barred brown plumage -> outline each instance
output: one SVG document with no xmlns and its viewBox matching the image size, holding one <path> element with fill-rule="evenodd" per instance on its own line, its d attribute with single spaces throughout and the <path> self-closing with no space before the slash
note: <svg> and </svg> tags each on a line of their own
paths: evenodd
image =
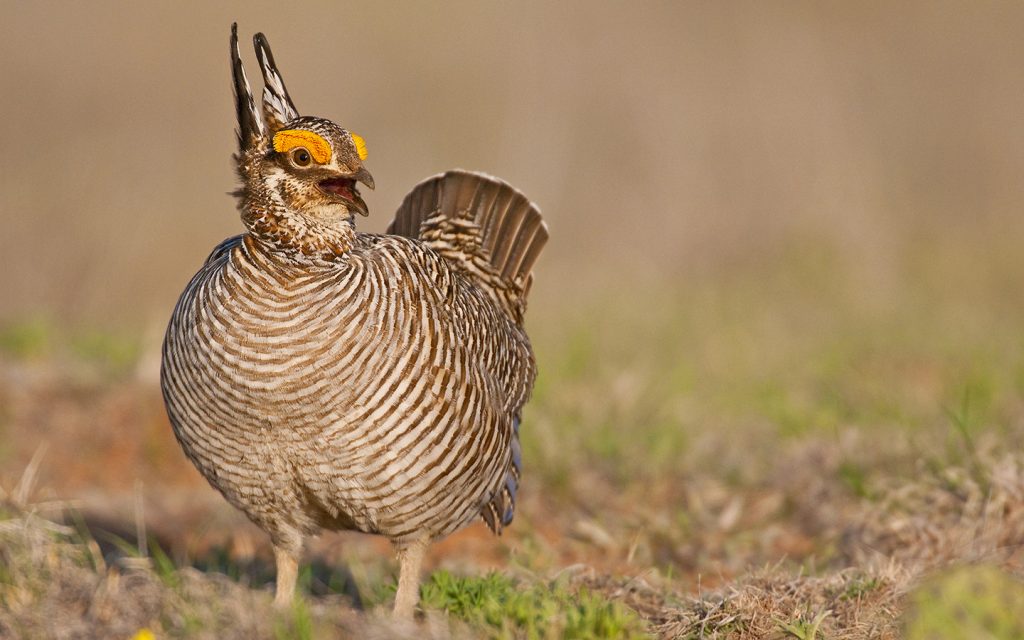
<svg viewBox="0 0 1024 640">
<path fill-rule="evenodd" d="M 429 179 L 410 192 L 385 236 L 355 232 L 353 212 L 367 212 L 355 183 L 374 184 L 362 162 L 366 152 L 351 133 L 324 119 L 298 116 L 262 33 L 254 39 L 265 82 L 263 119 L 257 111 L 240 59 L 233 26 L 231 44 L 239 129 L 240 210 L 246 232 L 219 244 L 182 293 L 168 326 L 163 350 L 162 387 L 169 417 L 184 452 L 213 486 L 271 536 L 278 564 L 277 603 L 291 601 L 303 539 L 322 530 L 350 529 L 387 536 L 399 551 L 401 568 L 395 613 L 409 616 L 417 601 L 419 565 L 426 545 L 481 516 L 497 534 L 512 521 L 520 473 L 519 420 L 536 375 L 533 353 L 521 323 L 534 263 L 548 236 L 537 208 L 508 184 L 483 174 L 455 170 Z"/>
</svg>

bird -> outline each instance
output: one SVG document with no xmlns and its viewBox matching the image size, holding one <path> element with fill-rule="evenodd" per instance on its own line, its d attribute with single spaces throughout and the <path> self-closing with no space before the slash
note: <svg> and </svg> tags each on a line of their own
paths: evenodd
<svg viewBox="0 0 1024 640">
<path fill-rule="evenodd" d="M 276 563 L 275 605 L 286 607 L 292 602 L 304 541 L 323 532 L 349 530 L 381 535 L 391 541 L 400 566 L 393 615 L 412 618 L 418 605 L 422 560 L 430 544 L 481 518 L 496 535 L 512 523 L 522 468 L 519 428 L 538 371 L 523 322 L 535 264 L 549 236 L 537 206 L 508 183 L 486 174 L 456 169 L 426 179 L 407 194 L 384 235 L 356 231 L 356 215 L 369 215 L 358 185 L 374 189 L 365 139 L 329 119 L 299 114 L 262 32 L 252 38 L 264 85 L 260 110 L 241 62 L 236 24 L 231 26 L 230 47 L 238 147 L 235 157 L 240 186 L 235 193 L 243 231 L 217 245 L 185 288 L 173 310 L 162 347 L 161 390 L 172 429 L 186 456 L 221 495 L 270 536 Z"/>
</svg>

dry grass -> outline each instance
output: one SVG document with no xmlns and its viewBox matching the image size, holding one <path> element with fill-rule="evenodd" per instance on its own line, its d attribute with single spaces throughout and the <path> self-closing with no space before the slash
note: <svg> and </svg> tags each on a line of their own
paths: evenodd
<svg viewBox="0 0 1024 640">
<path fill-rule="evenodd" d="M 426 587 L 425 615 L 416 632 L 427 637 L 479 636 L 518 637 L 526 632 L 501 620 L 541 620 L 532 633 L 544 637 L 563 637 L 565 625 L 550 616 L 568 606 L 591 607 L 579 588 L 634 610 L 644 621 L 650 634 L 665 638 L 830 638 L 835 639 L 898 638 L 945 615 L 978 616 L 977 628 L 995 638 L 1014 638 L 1021 630 L 1016 616 L 1005 617 L 1024 596 L 1024 553 L 1020 544 L 1024 510 L 1024 462 L 1018 454 L 993 458 L 981 453 L 974 468 L 948 467 L 881 493 L 879 499 L 852 509 L 835 526 L 835 553 L 819 562 L 809 558 L 800 566 L 781 561 L 706 589 L 652 570 L 614 574 L 580 565 L 561 571 L 556 582 L 566 595 L 546 590 L 511 601 L 489 594 L 487 581 L 454 583 L 449 580 Z M 154 629 L 159 637 L 402 637 L 410 630 L 389 621 L 380 608 L 363 614 L 369 604 L 337 591 L 307 596 L 291 613 L 275 614 L 270 607 L 270 591 L 218 573 L 177 566 L 150 541 L 150 556 L 138 556 L 131 544 L 102 548 L 80 519 L 68 521 L 67 505 L 59 503 L 24 504 L 35 469 L 30 466 L 20 484 L 4 498 L 0 534 L 0 634 L 12 637 L 127 637 L 142 629 Z M 534 589 L 547 581 L 534 573 L 520 573 L 521 589 Z M 578 632 L 564 637 L 621 637 L 625 620 L 601 628 L 622 628 L 608 636 Z M 491 609 L 481 608 L 490 596 L 501 598 Z M 942 571 L 961 566 L 978 568 L 946 574 Z M 972 473 L 984 473 L 983 482 L 969 479 Z"/>
<path fill-rule="evenodd" d="M 434 554 L 430 565 L 482 576 L 488 566 L 503 566 L 527 592 L 554 581 L 567 591 L 550 602 L 580 602 L 579 588 L 637 612 L 651 635 L 667 638 L 898 638 L 960 607 L 970 616 L 989 607 L 993 598 L 1015 597 L 1024 568 L 1024 459 L 1005 449 L 1019 431 L 1000 432 L 975 426 L 965 433 L 948 426 L 929 437 L 944 433 L 962 446 L 924 448 L 912 438 L 891 438 L 884 449 L 856 429 L 839 438 L 813 433 L 782 437 L 750 429 L 743 451 L 729 453 L 731 436 L 707 436 L 694 455 L 714 453 L 716 464 L 686 463 L 682 468 L 646 475 L 643 488 L 621 473 L 632 471 L 629 460 L 615 459 L 621 471 L 613 473 L 600 452 L 576 461 L 570 484 L 540 471 L 525 495 L 521 518 L 504 541 L 490 540 L 471 529 Z M 394 569 L 383 561 L 381 546 L 359 536 L 341 536 L 343 572 L 337 574 L 338 540 L 334 535 L 312 546 L 314 572 L 304 579 L 305 602 L 288 616 L 269 611 L 271 570 L 265 542 L 236 518 L 209 515 L 227 510 L 217 499 L 188 505 L 169 497 L 204 495 L 186 464 L 164 467 L 161 491 L 144 491 L 144 508 L 132 497 L 117 498 L 116 480 L 76 481 L 74 457 L 60 450 L 78 439 L 67 412 L 59 412 L 67 441 L 34 458 L 3 501 L 0 632 L 17 637 L 127 636 L 142 628 L 155 629 L 160 637 L 343 637 L 348 634 L 400 637 L 409 630 L 394 627 L 373 608 L 386 600 Z M 423 634 L 516 637 L 523 633 L 434 600 L 451 613 L 428 608 Z M 104 396 L 146 396 L 146 384 L 95 380 L 74 392 L 82 410 L 103 414 Z M 68 402 L 67 381 L 38 380 L 14 408 L 20 410 Z M 961 577 L 946 579 L 942 571 L 964 565 L 993 568 L 998 577 L 981 588 L 961 589 Z M 92 498 L 71 508 L 31 488 L 39 475 L 72 495 L 91 485 Z M 534 600 L 501 596 L 506 615 L 532 619 L 520 609 Z M 129 439 L 123 461 L 151 455 Z M 130 428 L 143 410 L 137 407 L 123 415 L 122 429 Z M 45 460 L 67 455 L 65 475 Z M 748 476 L 731 472 L 742 459 L 752 468 Z M 540 627 L 543 637 L 559 637 L 561 627 Z M 110 529 L 132 543 L 110 545 Z M 140 538 L 151 557 L 134 557 Z M 948 602 L 916 594 L 948 592 Z M 106 485 L 106 498 L 96 500 L 95 490 Z"/>
<path fill-rule="evenodd" d="M 796 570 L 778 565 L 763 568 L 698 595 L 674 592 L 662 580 L 658 589 L 643 579 L 590 578 L 585 582 L 613 599 L 622 600 L 643 614 L 659 637 L 757 638 L 786 637 L 851 639 L 904 637 L 905 632 L 932 625 L 934 620 L 993 611 L 996 619 L 973 629 L 983 637 L 1015 638 L 1024 632 L 1018 606 L 1024 599 L 1024 547 L 1021 527 L 1024 522 L 1024 460 L 1017 454 L 979 460 L 973 471 L 983 473 L 989 482 L 979 483 L 969 479 L 972 470 L 950 466 L 935 474 L 926 472 L 917 480 L 902 479 L 875 502 L 855 510 L 852 521 L 834 523 L 841 532 L 834 540 L 838 548 L 834 556 Z M 947 638 L 973 637 L 956 626 L 929 637 Z M 972 590 L 954 588 L 965 580 L 975 581 Z M 950 591 L 947 601 L 935 596 Z M 812 626 L 822 635 L 809 633 Z"/>
<path fill-rule="evenodd" d="M 413 627 L 392 621 L 383 611 L 358 613 L 346 595 L 321 596 L 298 601 L 290 612 L 276 612 L 272 606 L 272 594 L 264 589 L 253 589 L 223 574 L 176 567 L 158 550 L 151 556 L 138 556 L 128 544 L 106 554 L 81 521 L 66 525 L 67 511 L 59 504 L 18 505 L 17 490 L 3 501 L 0 522 L 0 637 L 23 638 L 128 638 L 148 628 L 158 637 L 221 638 L 309 638 L 334 637 L 407 638 Z M 459 637 L 467 633 L 460 623 L 429 614 L 414 632 L 424 638 Z"/>
</svg>

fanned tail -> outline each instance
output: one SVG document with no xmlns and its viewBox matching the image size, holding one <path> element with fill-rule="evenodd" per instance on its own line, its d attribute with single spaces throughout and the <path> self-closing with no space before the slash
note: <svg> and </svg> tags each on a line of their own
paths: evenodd
<svg viewBox="0 0 1024 640">
<path fill-rule="evenodd" d="M 429 178 L 415 187 L 405 198 L 388 229 L 388 233 L 422 240 L 464 270 L 474 273 L 485 281 L 495 276 L 518 297 L 524 300 L 533 281 L 532 269 L 548 239 L 548 231 L 538 208 L 520 192 L 500 179 L 485 174 L 456 169 Z M 482 260 L 490 267 L 483 269 L 476 262 Z"/>
</svg>

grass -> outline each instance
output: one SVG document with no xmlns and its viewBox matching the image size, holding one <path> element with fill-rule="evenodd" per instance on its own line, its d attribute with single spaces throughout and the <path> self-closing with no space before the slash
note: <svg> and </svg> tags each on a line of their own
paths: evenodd
<svg viewBox="0 0 1024 640">
<path fill-rule="evenodd" d="M 831 614 L 831 611 L 823 611 L 812 618 L 808 620 L 800 619 L 793 622 L 787 622 L 776 619 L 776 622 L 782 631 L 789 637 L 795 638 L 798 640 L 819 640 L 819 630 L 823 621 Z"/>
<path fill-rule="evenodd" d="M 321 638 L 371 631 L 389 636 L 399 628 L 385 617 L 360 619 L 336 597 L 311 599 L 300 594 L 289 612 L 278 613 L 269 606 L 269 591 L 255 592 L 240 583 L 175 565 L 153 540 L 144 549 L 116 536 L 105 535 L 115 551 L 97 562 L 92 534 L 34 515 L 32 511 L 11 505 L 0 522 L 0 634 L 63 636 L 83 627 L 115 635 L 135 630 L 133 637 L 190 637 L 211 634 L 215 637 Z M 580 639 L 646 637 L 642 620 L 627 607 L 563 582 L 521 585 L 496 572 L 480 577 L 457 577 L 443 570 L 430 575 L 422 587 L 422 609 L 452 617 L 455 626 L 440 621 L 441 637 L 461 629 L 477 637 L 504 638 L 565 638 Z M 83 619 L 75 619 L 79 605 L 90 611 Z M 378 590 L 386 593 L 391 585 L 378 585 Z M 92 613 L 104 607 L 112 612 Z"/>
<path fill-rule="evenodd" d="M 923 640 L 935 637 L 945 640 L 966 640 L 976 638 L 1024 638 L 1024 619 L 1020 616 L 1024 608 L 1024 584 L 1012 579 L 995 567 L 982 565 L 959 567 L 933 577 L 910 596 L 910 612 L 905 630 L 907 640 Z"/>
<path fill-rule="evenodd" d="M 535 410 L 569 417 L 568 436 L 592 429 L 601 445 L 595 452 L 597 458 L 616 452 L 612 467 L 626 458 L 642 459 L 649 449 L 636 445 L 637 436 L 672 431 L 700 435 L 699 423 L 713 420 L 717 428 L 749 429 L 751 421 L 769 425 L 777 437 L 792 438 L 833 433 L 844 428 L 927 430 L 951 407 L 961 410 L 965 389 L 970 389 L 968 421 L 988 427 L 1016 409 L 1022 335 L 1010 323 L 987 316 L 985 309 L 950 310 L 935 300 L 936 308 L 896 307 L 885 312 L 865 310 L 851 300 L 852 294 L 833 292 L 820 301 L 806 299 L 813 291 L 780 299 L 775 290 L 730 292 L 730 303 L 715 302 L 721 294 L 695 287 L 637 318 L 618 316 L 610 304 L 596 305 L 605 311 L 583 314 L 596 319 L 588 327 L 591 363 L 583 376 L 557 356 L 544 351 L 572 341 L 557 334 L 538 341 L 541 364 L 546 364 L 558 392 L 538 391 Z M 989 332 L 954 330 L 959 314 L 966 312 L 983 317 L 992 326 Z M 619 301 L 621 308 L 645 308 L 645 295 Z M 587 359 L 574 348 L 571 362 Z M 614 443 L 605 442 L 616 432 L 620 435 Z M 603 397 L 594 394 L 597 389 L 607 390 Z"/>
<path fill-rule="evenodd" d="M 560 583 L 520 586 L 503 574 L 491 573 L 481 577 L 457 577 L 445 571 L 433 573 L 421 588 L 422 606 L 429 609 L 438 609 L 467 622 L 474 628 L 493 638 L 511 638 L 524 637 L 534 639 L 560 638 L 582 640 L 605 638 L 644 638 L 643 625 L 636 614 L 622 606 L 585 590 L 572 590 Z"/>
<path fill-rule="evenodd" d="M 77 328 L 73 330 L 62 329 L 53 321 L 43 317 L 35 317 L 30 319 L 0 323 L 0 355 L 15 361 L 38 361 L 59 358 L 92 367 L 111 377 L 124 377 L 138 361 L 140 354 L 140 340 L 134 336 L 127 336 L 123 333 L 94 328 Z"/>
<path fill-rule="evenodd" d="M 295 600 L 291 608 L 290 615 L 280 617 L 274 623 L 274 636 L 279 640 L 311 640 L 315 637 L 313 621 L 308 607 L 303 600 L 300 598 Z"/>
<path fill-rule="evenodd" d="M 50 351 L 53 331 L 51 324 L 44 320 L 38 318 L 34 319 L 7 323 L 0 326 L 0 352 L 6 355 L 21 359 L 37 358 L 45 355 Z"/>
<path fill-rule="evenodd" d="M 656 535 L 634 534 L 631 543 L 649 548 L 629 552 L 635 559 L 618 571 L 576 570 L 553 580 L 531 572 L 515 578 L 506 573 L 457 574 L 443 570 L 431 572 L 422 586 L 423 637 L 550 638 L 612 638 L 625 637 L 854 639 L 872 637 L 1018 637 L 1013 618 L 999 615 L 1017 605 L 1024 575 L 1015 557 L 1024 523 L 1024 458 L 1003 452 L 995 435 L 984 430 L 974 439 L 974 455 L 919 470 L 915 478 L 884 473 L 866 456 L 857 477 L 873 498 L 854 500 L 839 458 L 822 466 L 813 447 L 800 456 L 780 461 L 784 476 L 768 476 L 782 500 L 774 512 L 756 502 L 763 491 L 739 479 L 715 489 L 707 477 L 694 476 L 706 502 L 685 503 L 675 519 Z M 124 538 L 90 533 L 82 518 L 58 505 L 26 501 L 34 493 L 29 476 L 4 498 L 0 521 L 0 635 L 59 637 L 83 631 L 125 637 L 147 630 L 159 637 L 313 638 L 373 634 L 377 637 L 404 637 L 405 632 L 371 607 L 387 607 L 393 585 L 377 572 L 360 570 L 360 588 L 378 593 L 367 610 L 354 609 L 344 581 L 334 581 L 334 572 L 304 567 L 300 597 L 291 612 L 275 613 L 270 606 L 269 572 L 241 564 L 224 549 L 213 548 L 211 557 L 176 563 L 153 536 L 143 546 Z M 750 571 L 757 558 L 779 557 L 779 553 L 763 546 L 766 535 L 801 536 L 801 530 L 813 532 L 819 544 L 798 563 L 779 562 Z M 747 568 L 709 588 L 694 587 L 693 572 L 684 566 L 696 560 L 698 570 L 725 566 L 733 555 Z M 933 635 L 949 616 L 968 617 L 973 635 Z M 728 499 L 742 498 L 739 515 L 726 517 L 714 501 L 718 490 Z M 606 555 L 623 553 L 621 529 L 611 525 Z M 674 559 L 657 572 L 657 544 Z M 541 552 L 533 551 L 518 564 L 544 565 Z M 627 521 L 638 516 L 620 502 L 613 505 Z M 831 519 L 832 528 L 821 528 L 813 519 Z M 647 503 L 658 505 L 661 498 L 651 493 Z M 821 473 L 834 463 L 834 475 Z M 529 519 L 516 525 L 532 529 Z"/>
</svg>

